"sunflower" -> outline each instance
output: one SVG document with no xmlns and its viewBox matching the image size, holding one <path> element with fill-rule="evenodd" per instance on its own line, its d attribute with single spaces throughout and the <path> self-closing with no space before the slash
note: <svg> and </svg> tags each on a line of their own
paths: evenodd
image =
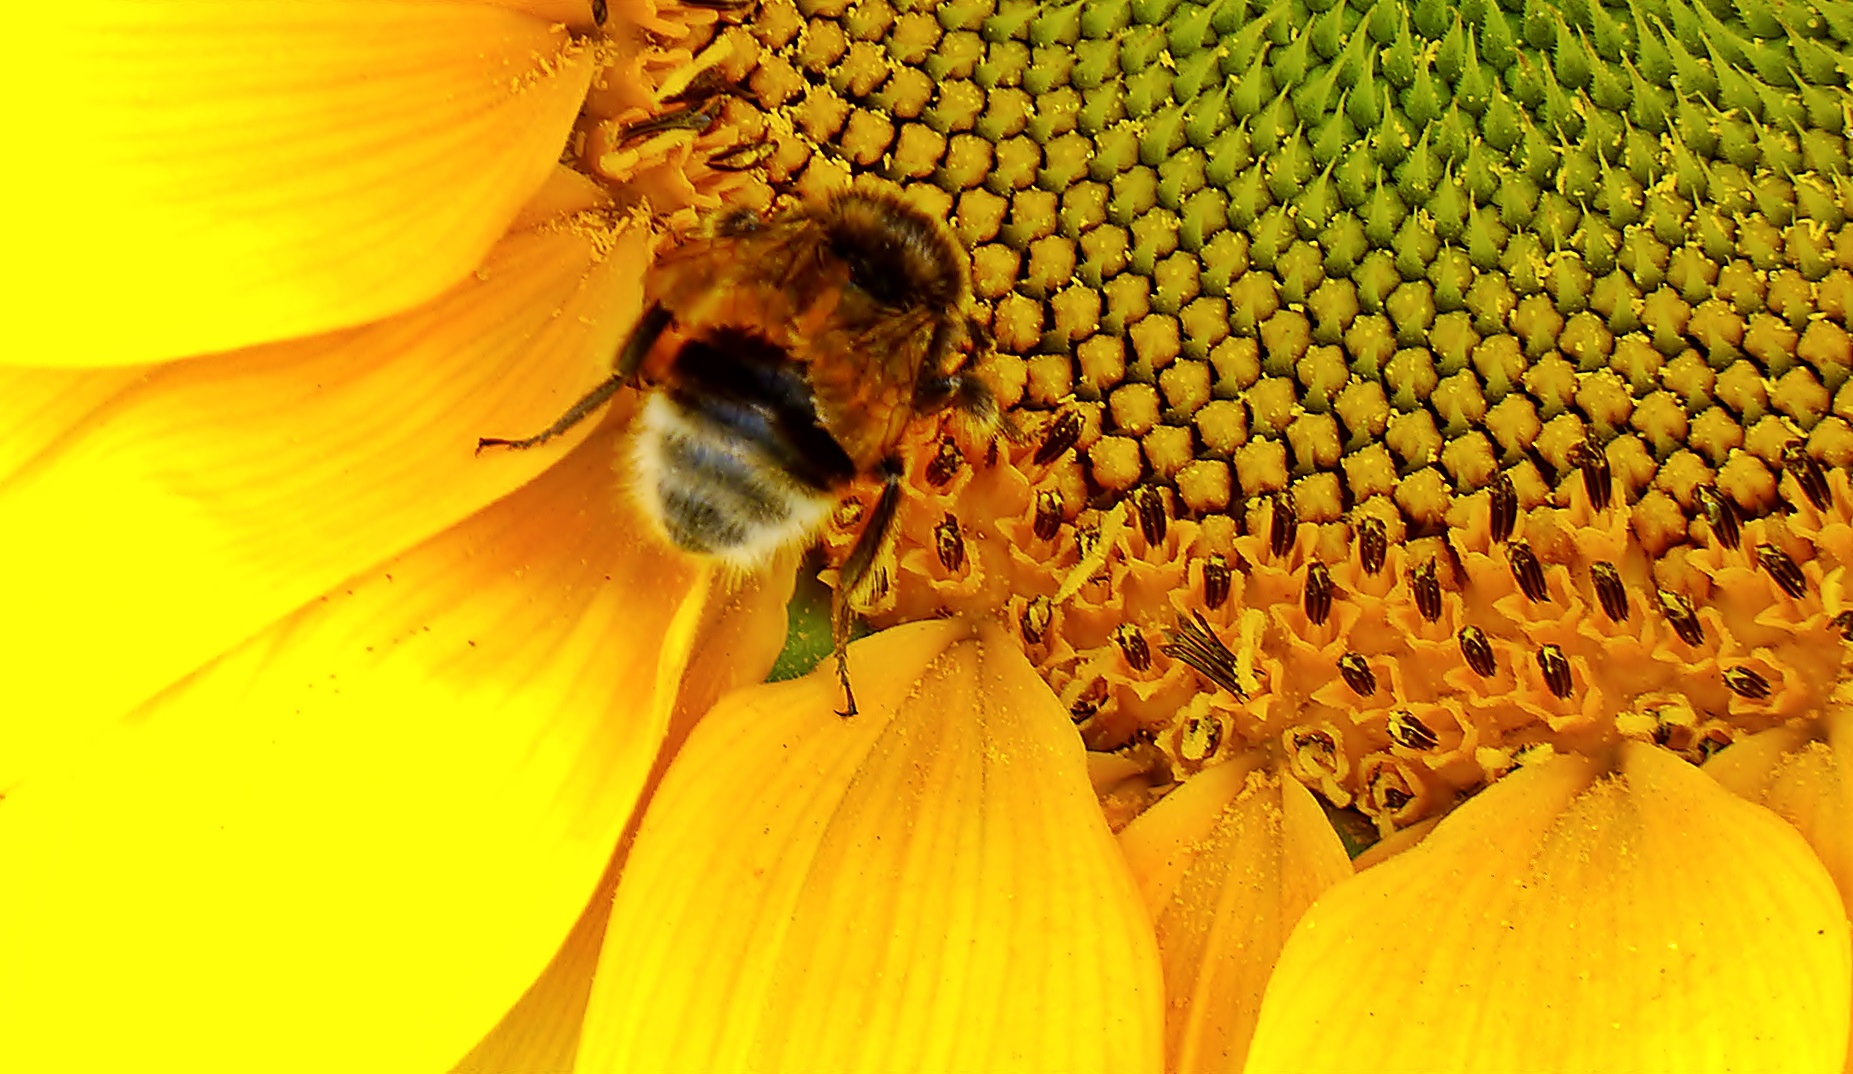
<svg viewBox="0 0 1853 1074">
<path fill-rule="evenodd" d="M 1853 26 L 1833 4 L 1291 2 L 766 0 L 757 7 L 257 1 L 238 4 L 104 2 L 24 14 L 8 39 L 25 267 L 6 287 L 14 342 L 0 371 L 0 532 L 4 550 L 0 1067 L 23 1070 L 1173 1070 L 1846 1069 L 1853 986 L 1846 565 L 1853 553 L 1847 57 Z M 842 720 L 832 675 L 763 684 L 784 638 L 794 559 L 733 578 L 650 537 L 612 463 L 635 399 L 542 450 L 475 457 L 476 437 L 539 428 L 600 376 L 638 312 L 652 251 L 703 211 L 822 195 L 865 173 L 942 215 L 972 254 L 973 311 L 997 343 L 983 368 L 1023 435 L 987 442 L 923 421 L 904 444 L 909 492 L 885 585 L 860 609 L 880 631 L 850 649 L 862 714 Z M 851 497 L 822 542 L 840 555 L 867 503 Z"/>
</svg>

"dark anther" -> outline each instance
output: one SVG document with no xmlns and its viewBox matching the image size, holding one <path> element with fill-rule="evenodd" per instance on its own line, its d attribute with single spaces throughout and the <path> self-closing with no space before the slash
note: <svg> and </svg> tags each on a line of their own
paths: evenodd
<svg viewBox="0 0 1853 1074">
<path fill-rule="evenodd" d="M 1430 729 L 1412 714 L 1401 710 L 1395 710 L 1389 713 L 1387 731 L 1392 740 L 1398 744 L 1413 750 L 1427 750 L 1435 748 L 1438 744 L 1438 738 Z"/>
<path fill-rule="evenodd" d="M 1134 491 L 1131 498 L 1140 526 L 1148 546 L 1155 547 L 1162 542 L 1167 532 L 1168 520 L 1165 498 L 1160 490 L 1146 486 Z"/>
<path fill-rule="evenodd" d="M 1442 608 L 1441 593 L 1435 561 L 1431 559 L 1425 561 L 1415 569 L 1412 586 L 1417 609 L 1426 621 L 1435 623 L 1440 617 Z"/>
<path fill-rule="evenodd" d="M 1176 628 L 1168 633 L 1169 640 L 1160 647 L 1162 652 L 1194 668 L 1211 681 L 1239 698 L 1246 699 L 1247 695 L 1238 678 L 1238 668 L 1235 655 L 1216 635 L 1200 613 L 1193 612 L 1190 620 L 1180 619 Z"/>
<path fill-rule="evenodd" d="M 1853 611 L 1844 611 L 1832 617 L 1831 624 L 1840 631 L 1843 640 L 1853 642 Z"/>
<path fill-rule="evenodd" d="M 944 486 L 956 475 L 963 463 L 963 458 L 955 443 L 949 436 L 941 439 L 934 457 L 926 466 L 924 476 L 929 485 L 936 487 Z"/>
<path fill-rule="evenodd" d="M 1554 644 L 1544 644 L 1536 655 L 1537 662 L 1543 674 L 1545 682 L 1552 694 L 1561 699 L 1569 697 L 1573 688 L 1572 673 L 1570 663 L 1560 647 Z"/>
<path fill-rule="evenodd" d="M 728 79 L 725 73 L 718 68 L 710 67 L 700 71 L 679 91 L 663 99 L 667 102 L 678 103 L 693 103 L 706 102 L 718 96 L 729 94 L 744 96 L 739 86 Z"/>
<path fill-rule="evenodd" d="M 1323 731 L 1309 730 L 1295 735 L 1292 746 L 1302 755 L 1301 760 L 1329 771 L 1334 770 L 1338 747 L 1331 735 Z"/>
<path fill-rule="evenodd" d="M 776 144 L 770 140 L 759 140 L 736 144 L 714 152 L 706 160 L 707 167 L 717 171 L 732 172 L 747 171 L 762 164 L 776 152 Z"/>
<path fill-rule="evenodd" d="M 1606 509 L 1611 502 L 1612 488 L 1611 468 L 1605 453 L 1593 442 L 1585 441 L 1572 446 L 1566 460 L 1581 471 L 1586 491 L 1595 510 L 1599 512 Z"/>
<path fill-rule="evenodd" d="M 1508 547 L 1508 559 L 1512 576 L 1525 596 L 1532 601 L 1549 601 L 1542 565 L 1527 543 L 1513 540 Z"/>
<path fill-rule="evenodd" d="M 1371 776 L 1368 785 L 1368 796 L 1383 809 L 1393 813 L 1404 808 L 1415 796 L 1405 775 L 1391 766 L 1379 767 Z"/>
<path fill-rule="evenodd" d="M 1038 596 L 1027 603 L 1020 616 L 1020 628 L 1025 642 L 1034 645 L 1042 641 L 1052 621 L 1053 607 L 1049 598 L 1045 596 Z"/>
<path fill-rule="evenodd" d="M 1151 663 L 1151 654 L 1146 641 L 1138 629 L 1130 624 L 1123 624 L 1116 630 L 1115 638 L 1128 664 L 1136 671 L 1143 672 L 1149 670 Z"/>
<path fill-rule="evenodd" d="M 1273 555 L 1277 557 L 1285 556 L 1292 548 L 1297 532 L 1297 519 L 1294 506 L 1285 493 L 1274 493 L 1271 497 L 1272 504 L 1269 546 Z"/>
<path fill-rule="evenodd" d="M 1712 728 L 1703 735 L 1694 746 L 1700 756 L 1701 762 L 1705 761 L 1732 744 L 1732 739 L 1729 732 L 1721 728 Z"/>
<path fill-rule="evenodd" d="M 1756 700 L 1768 698 L 1771 693 L 1771 685 L 1763 675 L 1747 667 L 1732 667 L 1724 670 L 1723 679 L 1726 685 L 1735 693 L 1746 698 Z"/>
<path fill-rule="evenodd" d="M 1765 543 L 1758 545 L 1756 552 L 1758 561 L 1782 590 L 1793 598 L 1800 599 L 1805 595 L 1807 587 L 1805 577 L 1799 565 L 1786 553 L 1773 545 Z"/>
<path fill-rule="evenodd" d="M 1509 475 L 1502 471 L 1490 488 L 1490 534 L 1493 544 L 1508 540 L 1516 524 L 1519 503 L 1516 489 Z"/>
<path fill-rule="evenodd" d="M 1230 570 L 1221 554 L 1212 552 L 1206 559 L 1203 566 L 1204 598 L 1207 606 L 1212 610 L 1221 606 L 1230 596 L 1232 578 Z"/>
<path fill-rule="evenodd" d="M 1338 662 L 1338 668 L 1343 679 L 1349 688 L 1360 697 L 1368 697 L 1376 691 L 1377 685 L 1375 674 L 1364 657 L 1357 653 L 1351 652 L 1343 655 Z"/>
<path fill-rule="evenodd" d="M 1083 430 L 1083 421 L 1079 412 L 1067 411 L 1059 415 L 1045 434 L 1043 441 L 1034 454 L 1033 461 L 1040 466 L 1052 462 L 1077 444 Z"/>
<path fill-rule="evenodd" d="M 1315 562 L 1308 567 L 1303 595 L 1303 610 L 1308 619 L 1316 625 L 1323 624 L 1329 616 L 1333 598 L 1333 584 L 1328 570 L 1323 563 Z"/>
<path fill-rule="evenodd" d="M 1610 620 L 1614 622 L 1626 621 L 1630 614 L 1630 607 L 1624 583 L 1616 566 L 1608 561 L 1598 561 L 1591 566 L 1591 576 L 1599 603 Z"/>
<path fill-rule="evenodd" d="M 1684 595 L 1665 589 L 1658 589 L 1658 598 L 1663 612 L 1679 637 L 1689 645 L 1698 646 L 1704 644 L 1704 630 L 1690 599 Z"/>
<path fill-rule="evenodd" d="M 1475 673 L 1484 678 L 1493 676 L 1497 670 L 1496 655 L 1483 631 L 1477 627 L 1469 625 L 1461 628 L 1457 635 L 1461 650 L 1467 664 Z"/>
<path fill-rule="evenodd" d="M 1358 538 L 1361 564 L 1367 574 L 1376 575 L 1383 568 L 1387 551 L 1387 537 L 1383 521 L 1375 517 L 1367 517 L 1360 521 Z"/>
<path fill-rule="evenodd" d="M 1095 526 L 1076 526 L 1075 531 L 1075 536 L 1077 555 L 1080 560 L 1085 560 L 1098 545 L 1101 538 L 1100 530 Z"/>
<path fill-rule="evenodd" d="M 1222 725 L 1217 719 L 1206 717 L 1191 717 L 1185 721 L 1180 731 L 1179 742 L 1179 754 L 1186 761 L 1199 764 L 1214 755 L 1219 747 L 1222 736 Z"/>
<path fill-rule="evenodd" d="M 953 514 L 947 513 L 942 521 L 934 529 L 936 552 L 943 567 L 950 572 L 957 572 L 965 562 L 965 548 L 958 520 Z"/>
<path fill-rule="evenodd" d="M 677 109 L 649 119 L 626 125 L 619 131 L 618 140 L 620 145 L 637 139 L 675 130 L 687 130 L 706 131 L 719 117 L 725 98 L 716 96 L 698 106 Z"/>
<path fill-rule="evenodd" d="M 1058 533 L 1064 520 L 1063 501 L 1061 494 L 1058 490 L 1046 490 L 1037 493 L 1033 531 L 1036 537 L 1043 540 L 1053 539 Z"/>
<path fill-rule="evenodd" d="M 1713 532 L 1724 547 L 1734 550 L 1739 547 L 1741 528 L 1740 513 L 1735 502 L 1713 486 L 1700 486 L 1695 491 L 1695 496 Z"/>
<path fill-rule="evenodd" d="M 591 0 L 591 12 L 594 24 L 600 26 L 604 24 L 608 13 L 606 0 Z"/>
<path fill-rule="evenodd" d="M 1070 706 L 1071 719 L 1077 724 L 1099 712 L 1100 704 L 1107 699 L 1109 688 L 1104 678 L 1096 677 Z"/>
<path fill-rule="evenodd" d="M 1826 475 L 1820 464 L 1808 451 L 1802 441 L 1792 441 L 1784 447 L 1781 457 L 1784 467 L 1795 479 L 1804 494 L 1813 506 L 1819 510 L 1827 510 L 1830 498 Z"/>
</svg>

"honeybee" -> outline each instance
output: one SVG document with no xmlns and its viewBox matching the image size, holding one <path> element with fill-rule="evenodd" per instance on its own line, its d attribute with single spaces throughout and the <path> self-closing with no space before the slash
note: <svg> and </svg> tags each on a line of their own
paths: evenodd
<svg viewBox="0 0 1853 1074">
<path fill-rule="evenodd" d="M 903 469 L 895 450 L 909 422 L 953 410 L 981 431 L 1003 427 L 994 393 L 972 371 L 985 334 L 970 316 L 966 254 L 945 226 L 894 194 L 852 190 L 771 217 L 740 209 L 717 215 L 660 257 L 645 278 L 646 309 L 616 357 L 613 373 L 542 432 L 523 439 L 482 438 L 477 447 L 532 448 L 575 426 L 630 383 L 649 389 L 631 440 L 636 500 L 664 537 L 683 550 L 750 570 L 781 549 L 810 543 L 822 529 L 845 491 L 861 481 L 879 482 L 880 492 L 840 570 L 832 605 L 833 646 L 848 717 L 857 711 L 845 661 L 852 606 L 872 589 L 897 520 Z"/>
</svg>

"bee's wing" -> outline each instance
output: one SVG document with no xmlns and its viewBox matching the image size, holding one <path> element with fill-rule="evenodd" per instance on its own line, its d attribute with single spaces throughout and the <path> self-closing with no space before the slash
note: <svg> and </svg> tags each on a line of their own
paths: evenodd
<svg viewBox="0 0 1853 1074">
<path fill-rule="evenodd" d="M 920 371 L 931 345 L 933 329 L 931 318 L 919 313 L 888 317 L 858 330 L 836 329 L 812 343 L 808 377 L 820 420 L 861 471 L 871 470 L 893 447 L 913 413 L 913 398 Z"/>
</svg>

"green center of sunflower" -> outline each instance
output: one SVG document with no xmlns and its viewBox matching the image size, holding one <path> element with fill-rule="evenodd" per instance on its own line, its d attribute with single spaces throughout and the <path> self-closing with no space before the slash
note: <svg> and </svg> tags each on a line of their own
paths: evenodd
<svg viewBox="0 0 1853 1074">
<path fill-rule="evenodd" d="M 1337 806 L 1356 805 L 1386 830 L 1435 811 L 1539 749 L 1598 749 L 1622 736 L 1655 741 L 1698 760 L 1743 733 L 1816 710 L 1839 679 L 1847 624 L 1836 570 L 1853 551 L 1848 494 L 1853 233 L 1846 232 L 1849 15 L 1835 4 L 1728 2 L 1223 2 L 766 0 L 746 26 L 760 49 L 740 80 L 770 145 L 759 163 L 774 190 L 803 195 L 865 172 L 893 181 L 947 220 L 971 253 L 975 300 L 997 343 L 990 374 L 1028 437 L 993 449 L 929 428 L 908 445 L 912 488 L 890 583 L 867 611 L 878 624 L 953 612 L 1007 615 L 1092 749 L 1125 751 L 1175 778 L 1243 748 L 1268 747 Z"/>
</svg>

